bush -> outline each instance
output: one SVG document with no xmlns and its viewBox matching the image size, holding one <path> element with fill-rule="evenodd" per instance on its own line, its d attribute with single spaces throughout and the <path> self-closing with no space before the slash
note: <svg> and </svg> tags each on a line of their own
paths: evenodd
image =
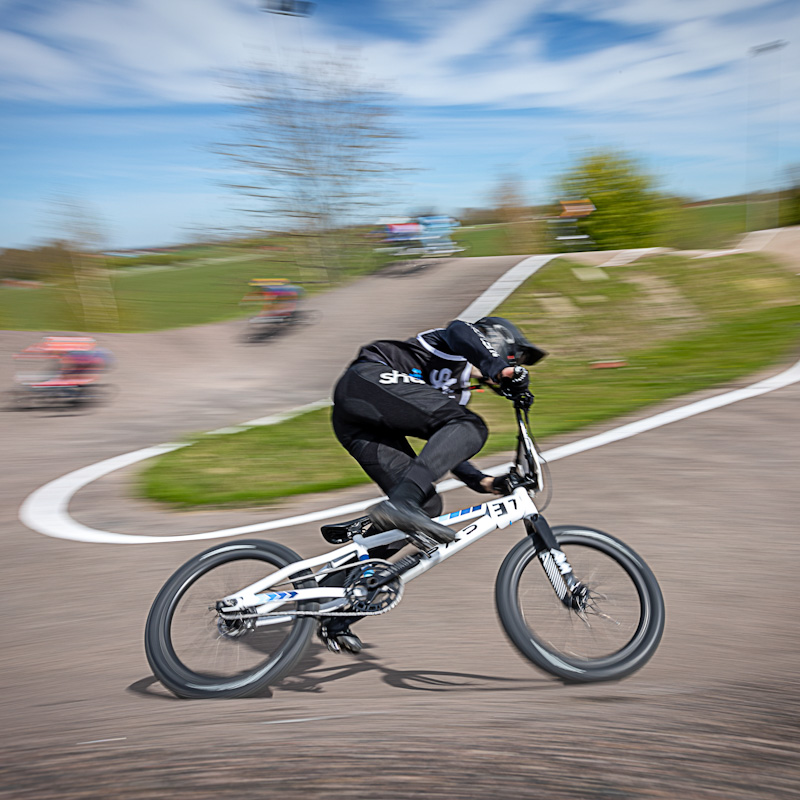
<svg viewBox="0 0 800 800">
<path fill-rule="evenodd" d="M 557 182 L 559 199 L 589 199 L 596 209 L 591 215 L 577 222 L 580 233 L 588 235 L 600 250 L 658 246 L 660 233 L 675 210 L 675 204 L 657 190 L 655 180 L 635 159 L 615 151 L 597 151 L 586 156 Z"/>
</svg>

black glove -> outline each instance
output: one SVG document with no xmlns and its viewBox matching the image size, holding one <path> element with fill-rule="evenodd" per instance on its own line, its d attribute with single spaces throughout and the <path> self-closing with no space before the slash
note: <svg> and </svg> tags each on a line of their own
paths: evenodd
<svg viewBox="0 0 800 800">
<path fill-rule="evenodd" d="M 499 494 L 501 495 L 510 494 L 519 482 L 518 476 L 514 473 L 509 473 L 492 478 L 491 489 L 484 488 L 478 479 L 470 482 L 465 481 L 466 485 L 471 489 L 479 493 Z M 484 474 L 483 478 L 492 477 Z"/>
<path fill-rule="evenodd" d="M 515 366 L 513 375 L 509 377 L 501 377 L 499 381 L 500 391 L 507 397 L 511 399 L 516 399 L 527 393 L 529 385 L 529 375 L 526 369 L 520 366 Z"/>
<path fill-rule="evenodd" d="M 492 482 L 492 487 L 495 492 L 502 495 L 506 495 L 511 494 L 520 483 L 520 479 L 517 473 L 513 471 L 503 475 L 495 477 Z"/>
</svg>

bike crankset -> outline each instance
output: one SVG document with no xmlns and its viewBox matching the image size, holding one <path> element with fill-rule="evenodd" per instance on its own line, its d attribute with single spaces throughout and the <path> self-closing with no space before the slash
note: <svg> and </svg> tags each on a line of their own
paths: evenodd
<svg viewBox="0 0 800 800">
<path fill-rule="evenodd" d="M 367 615 L 383 613 L 396 605 L 402 597 L 403 588 L 401 583 L 397 577 L 391 577 L 388 581 L 384 579 L 394 575 L 387 567 L 378 567 L 370 571 L 371 575 L 363 575 L 345 586 L 345 595 L 349 603 L 349 610 L 354 613 Z"/>
</svg>

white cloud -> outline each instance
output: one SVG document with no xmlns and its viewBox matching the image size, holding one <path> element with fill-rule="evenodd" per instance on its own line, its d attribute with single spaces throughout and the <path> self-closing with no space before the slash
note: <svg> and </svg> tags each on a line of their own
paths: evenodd
<svg viewBox="0 0 800 800">
<path fill-rule="evenodd" d="M 12 32 L 0 30 L 0 91 L 5 90 L 10 96 L 21 99 L 27 97 L 42 98 L 51 97 L 53 77 L 58 76 L 58 84 L 64 89 L 71 84 L 88 84 L 92 79 L 91 73 L 77 64 L 67 55 L 27 37 Z"/>
<path fill-rule="evenodd" d="M 761 15 L 737 26 L 730 22 L 730 12 L 759 8 L 752 0 L 677 0 L 656 4 L 648 0 L 624 0 L 612 4 L 575 0 L 545 4 L 540 0 L 483 0 L 474 4 L 398 5 L 395 13 L 417 26 L 419 40 L 411 42 L 393 38 L 391 28 L 382 36 L 360 37 L 368 72 L 391 85 L 408 102 L 435 105 L 484 104 L 502 107 L 537 107 L 595 111 L 634 111 L 638 105 L 696 95 L 714 106 L 718 98 L 744 84 L 748 47 L 777 37 L 787 28 Z M 50 14 L 28 20 L 39 40 L 0 31 L 0 88 L 7 96 L 77 102 L 81 99 L 113 105 L 140 102 L 224 102 L 230 98 L 220 79 L 222 74 L 250 63 L 265 52 L 291 70 L 306 51 L 329 50 L 340 44 L 321 20 L 284 18 L 257 13 L 249 4 L 209 0 L 132 0 L 126 4 L 81 1 L 53 5 Z M 538 30 L 524 37 L 515 34 L 538 11 L 565 13 L 627 25 L 649 25 L 657 35 L 553 62 L 544 57 L 544 43 Z M 800 69 L 796 48 L 782 60 L 788 86 Z M 727 74 L 698 79 L 687 74 L 734 64 Z M 793 19 L 800 21 L 800 8 Z"/>
<path fill-rule="evenodd" d="M 113 105 L 137 100 L 192 102 L 219 102 L 222 96 L 218 80 L 218 71 L 238 67 L 248 59 L 248 42 L 255 50 L 262 34 L 257 25 L 265 20 L 254 9 L 250 15 L 235 5 L 217 0 L 171 0 L 165 3 L 152 0 L 134 0 L 129 3 L 97 3 L 90 0 L 79 0 L 74 3 L 54 5 L 48 15 L 20 19 L 17 28 L 28 30 L 30 36 L 13 35 L 14 48 L 0 64 L 0 85 L 7 95 L 24 96 L 33 83 L 38 89 L 32 97 L 57 101 L 85 99 L 96 102 L 104 100 Z"/>
<path fill-rule="evenodd" d="M 384 10 L 398 19 L 398 27 L 370 33 L 328 25 L 323 12 L 304 20 L 259 13 L 256 0 L 72 0 L 68 3 L 41 3 L 37 13 L 16 12 L 23 4 L 0 1 L 0 9 L 16 15 L 13 30 L 0 30 L 0 96 L 93 108 L 225 102 L 229 96 L 220 76 L 265 56 L 293 71 L 309 52 L 356 48 L 365 61 L 365 70 L 397 91 L 420 138 L 409 151 L 433 167 L 428 187 L 442 183 L 438 203 L 456 205 L 484 175 L 507 164 L 528 172 L 531 190 L 546 192 L 547 173 L 561 170 L 575 150 L 587 146 L 620 146 L 651 158 L 657 166 L 682 160 L 716 172 L 723 192 L 740 189 L 748 124 L 754 141 L 761 144 L 781 137 L 785 159 L 800 160 L 792 133 L 800 123 L 800 37 L 783 50 L 750 58 L 751 46 L 786 37 L 800 26 L 800 6 L 783 5 L 782 18 L 759 12 L 764 5 L 753 0 L 623 0 L 599 3 L 594 0 L 449 0 L 430 5 L 429 0 L 384 1 Z M 65 132 L 76 136 L 83 123 L 104 144 L 139 129 L 144 139 L 161 129 L 165 140 L 178 141 L 185 126 L 201 128 L 214 140 L 211 117 L 87 114 L 59 116 Z M 620 38 L 594 41 L 598 49 L 552 60 L 551 27 L 531 24 L 538 13 L 570 15 L 619 26 Z M 163 176 L 192 169 L 190 159 L 171 166 L 150 150 L 117 153 L 109 144 L 108 178 L 147 177 L 148 167 L 137 171 L 136 158 Z M 625 39 L 626 26 L 646 27 L 650 35 Z M 691 168 L 678 180 L 688 191 L 696 191 Z M 34 172 L 44 157 L 62 160 L 59 148 L 50 148 L 29 171 Z M 18 135 L 27 120 L 13 117 L 13 134 Z M 77 157 L 70 167 L 79 179 L 83 160 Z M 471 165 L 463 175 L 450 165 L 460 161 Z M 172 213 L 161 207 L 165 228 Z M 164 188 L 154 179 L 154 196 Z M 534 115 L 512 113 L 532 108 Z M 416 118 L 415 107 L 428 109 Z M 609 25 L 594 28 L 599 36 Z"/>
</svg>

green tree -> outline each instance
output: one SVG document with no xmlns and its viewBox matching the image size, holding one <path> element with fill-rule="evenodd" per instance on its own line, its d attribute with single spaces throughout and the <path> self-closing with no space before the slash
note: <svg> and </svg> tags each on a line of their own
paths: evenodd
<svg viewBox="0 0 800 800">
<path fill-rule="evenodd" d="M 589 236 L 597 249 L 615 249 L 657 246 L 672 206 L 667 197 L 658 191 L 656 181 L 635 158 L 615 150 L 599 150 L 586 155 L 557 181 L 558 200 L 588 199 L 595 205 L 595 212 L 577 223 L 580 232 Z"/>
</svg>

